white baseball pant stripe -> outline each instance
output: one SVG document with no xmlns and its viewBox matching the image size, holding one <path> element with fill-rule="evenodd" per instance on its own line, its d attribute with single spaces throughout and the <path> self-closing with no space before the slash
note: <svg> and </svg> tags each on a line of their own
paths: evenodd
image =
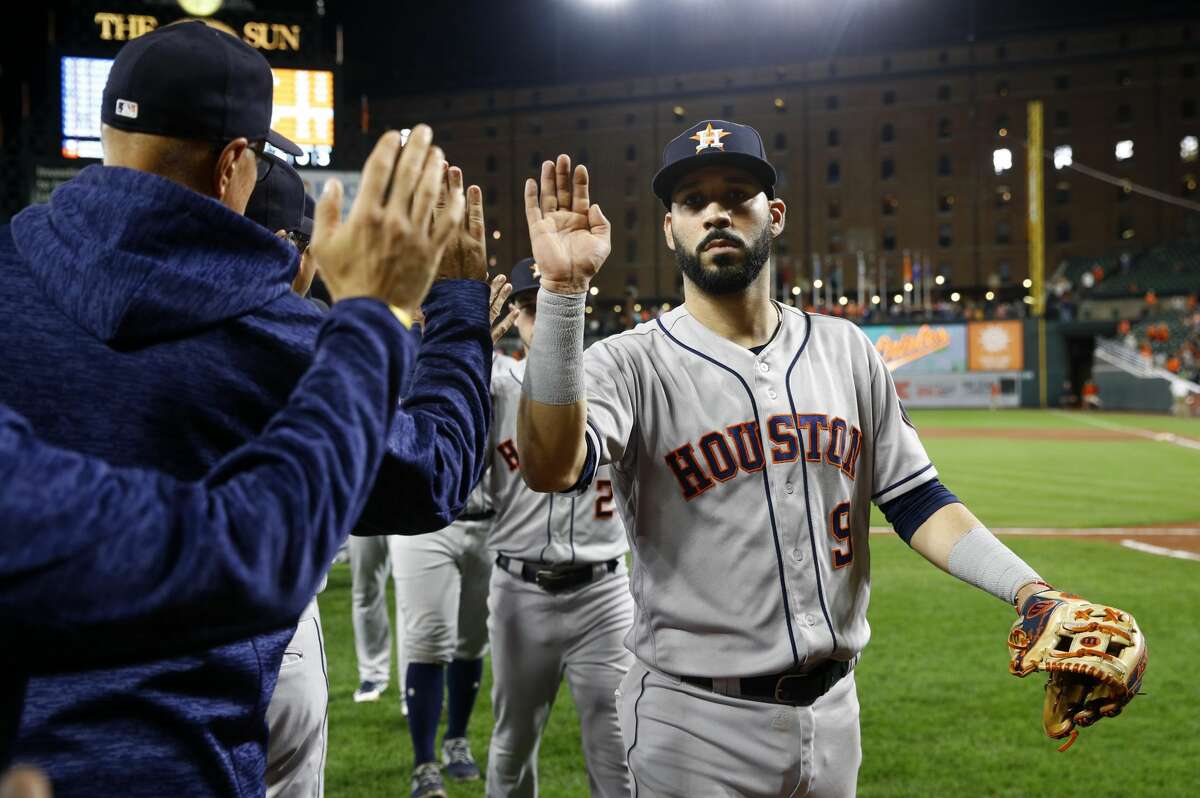
<svg viewBox="0 0 1200 798">
<path fill-rule="evenodd" d="M 636 661 L 621 684 L 617 704 L 636 798 L 735 798 L 844 798 L 854 796 L 861 757 L 858 702 L 853 671 L 810 707 L 794 707 L 720 695 L 687 683 Z"/>
<path fill-rule="evenodd" d="M 389 536 L 353 537 L 349 541 L 349 549 L 352 584 L 352 621 L 359 678 L 360 682 L 386 683 L 390 681 L 391 647 L 395 638 L 399 694 L 403 697 L 406 666 L 404 651 L 405 624 L 398 595 L 396 599 L 396 620 L 394 638 L 386 607 L 387 577 L 393 573 L 389 555 Z"/>
<path fill-rule="evenodd" d="M 492 575 L 488 620 L 492 651 L 494 728 L 488 756 L 487 791 L 488 798 L 532 798 L 537 795 L 537 764 L 540 741 L 562 679 L 566 678 L 580 719 L 582 744 L 591 794 L 596 798 L 624 798 L 630 795 L 630 782 L 615 704 L 615 692 L 633 660 L 623 641 L 633 622 L 634 605 L 623 560 L 616 573 L 576 590 L 551 594 L 496 567 Z"/>
<path fill-rule="evenodd" d="M 269 738 L 265 778 L 267 798 L 322 798 L 324 794 L 324 774 L 328 737 L 328 679 L 323 635 L 317 603 L 315 598 L 306 609 L 284 654 L 277 684 L 267 711 Z"/>
</svg>

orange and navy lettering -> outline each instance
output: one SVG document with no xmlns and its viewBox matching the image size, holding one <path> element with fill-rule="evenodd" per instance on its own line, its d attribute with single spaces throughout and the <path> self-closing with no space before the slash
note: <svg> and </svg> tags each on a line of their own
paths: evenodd
<svg viewBox="0 0 1200 798">
<path fill-rule="evenodd" d="M 690 501 L 719 483 L 728 482 L 741 472 L 754 473 L 762 470 L 767 463 L 758 422 L 750 420 L 728 426 L 723 434 L 718 430 L 707 432 L 694 443 L 689 442 L 665 454 L 664 460 L 679 483 L 684 499 Z M 806 413 L 793 415 L 779 414 L 768 418 L 766 433 L 770 444 L 769 455 L 771 464 L 785 464 L 797 461 L 803 449 L 806 461 L 827 464 L 854 481 L 863 439 L 862 431 L 841 417 L 831 417 L 826 414 Z"/>
<path fill-rule="evenodd" d="M 832 548 L 832 564 L 835 569 L 844 568 L 853 561 L 853 542 L 851 537 L 850 520 L 850 502 L 841 502 L 831 511 L 829 529 L 831 536 L 835 539 L 835 544 Z M 838 544 L 846 544 L 846 549 L 842 550 Z"/>
<path fill-rule="evenodd" d="M 594 518 L 597 520 L 607 520 L 613 518 L 613 509 L 612 504 L 614 495 L 611 480 L 597 480 L 595 484 L 597 495 L 594 504 Z"/>
<path fill-rule="evenodd" d="M 518 452 L 512 439 L 506 439 L 497 445 L 497 451 L 503 459 L 510 472 L 516 470 L 520 467 Z"/>
</svg>

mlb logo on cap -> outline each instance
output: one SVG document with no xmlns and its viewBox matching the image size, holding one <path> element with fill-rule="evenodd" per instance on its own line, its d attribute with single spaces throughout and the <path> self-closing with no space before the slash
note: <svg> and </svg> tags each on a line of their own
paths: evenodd
<svg viewBox="0 0 1200 798">
<path fill-rule="evenodd" d="M 119 116 L 135 119 L 138 117 L 138 103 L 123 99 L 117 99 L 116 104 L 115 113 Z"/>
<path fill-rule="evenodd" d="M 664 149 L 662 167 L 653 179 L 653 190 L 667 208 L 671 208 L 671 195 L 675 185 L 684 174 L 704 167 L 724 165 L 746 170 L 761 183 L 768 198 L 773 198 L 776 172 L 768 160 L 761 137 L 755 129 L 749 126 L 723 120 L 713 119 L 694 124 L 670 142 Z"/>
</svg>

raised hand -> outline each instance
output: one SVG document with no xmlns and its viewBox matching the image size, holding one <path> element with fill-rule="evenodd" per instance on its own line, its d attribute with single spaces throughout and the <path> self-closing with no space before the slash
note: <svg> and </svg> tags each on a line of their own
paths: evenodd
<svg viewBox="0 0 1200 798">
<path fill-rule="evenodd" d="M 490 281 L 490 294 L 489 317 L 492 324 L 491 333 L 493 344 L 498 343 L 513 325 L 520 310 L 515 305 L 500 319 L 500 315 L 505 303 L 512 292 L 512 286 L 504 275 L 498 275 Z"/>
<path fill-rule="evenodd" d="M 484 209 L 481 188 L 473 184 L 466 191 L 466 222 L 458 224 L 442 256 L 438 271 L 438 279 L 464 279 L 485 280 L 487 276 L 487 258 Z M 463 190 L 463 173 L 459 167 L 451 166 L 446 171 L 434 216 L 438 220 L 448 207 L 448 198 L 457 193 L 461 195 Z"/>
<path fill-rule="evenodd" d="M 533 255 L 541 271 L 541 286 L 557 293 L 576 294 L 585 292 L 611 250 L 611 229 L 599 206 L 589 203 L 589 176 L 585 166 L 577 165 L 572 175 L 570 157 L 562 153 L 555 162 L 545 161 L 542 166 L 540 184 L 532 179 L 526 181 L 524 197 Z"/>
<path fill-rule="evenodd" d="M 317 205 L 310 248 L 319 265 L 322 277 L 335 301 L 362 296 L 386 301 L 411 315 L 418 310 L 432 282 L 443 253 L 455 232 L 462 227 L 465 203 L 460 182 L 457 191 L 448 189 L 444 207 L 434 219 L 434 209 L 443 186 L 446 169 L 442 150 L 432 144 L 432 132 L 427 125 L 417 125 L 402 149 L 399 132 L 389 131 L 380 138 L 364 166 L 361 188 L 345 222 L 341 222 L 342 185 L 333 179 L 326 186 Z"/>
</svg>

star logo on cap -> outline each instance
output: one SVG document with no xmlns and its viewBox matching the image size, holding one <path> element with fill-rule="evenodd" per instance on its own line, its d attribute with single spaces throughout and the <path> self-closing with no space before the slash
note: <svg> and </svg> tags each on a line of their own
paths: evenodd
<svg viewBox="0 0 1200 798">
<path fill-rule="evenodd" d="M 696 152 L 699 153 L 704 149 L 713 148 L 724 150 L 724 145 L 720 140 L 732 133 L 719 128 L 715 130 L 710 122 L 704 130 L 698 131 L 689 138 L 699 142 L 696 148 Z"/>
<path fill-rule="evenodd" d="M 541 274 L 540 268 L 536 262 L 531 267 L 531 272 L 533 277 L 540 278 Z"/>
</svg>

